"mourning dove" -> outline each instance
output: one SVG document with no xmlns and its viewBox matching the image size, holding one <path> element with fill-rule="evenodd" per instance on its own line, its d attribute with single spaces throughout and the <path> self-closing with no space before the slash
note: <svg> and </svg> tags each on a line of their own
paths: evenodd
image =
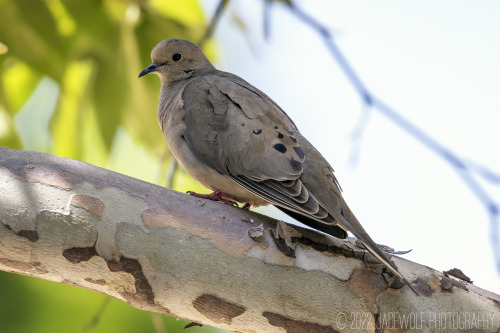
<svg viewBox="0 0 500 333">
<path fill-rule="evenodd" d="M 161 81 L 158 120 L 169 149 L 181 165 L 193 178 L 215 192 L 205 197 L 227 201 L 232 200 L 256 206 L 271 204 L 308 226 L 339 238 L 346 238 L 348 230 L 362 242 L 369 252 L 413 290 L 413 286 L 400 274 L 396 266 L 368 235 L 343 199 L 338 182 L 329 163 L 299 131 L 288 115 L 268 96 L 238 76 L 215 69 L 198 46 L 191 42 L 178 39 L 169 39 L 161 42 L 151 51 L 152 64 L 142 71 L 138 77 L 151 73 L 158 75 Z"/>
</svg>

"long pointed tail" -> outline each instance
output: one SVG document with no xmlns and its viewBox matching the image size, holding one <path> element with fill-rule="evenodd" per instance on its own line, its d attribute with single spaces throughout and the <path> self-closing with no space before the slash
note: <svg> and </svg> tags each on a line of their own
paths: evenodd
<svg viewBox="0 0 500 333">
<path fill-rule="evenodd" d="M 386 253 L 384 253 L 364 230 L 359 223 L 356 227 L 351 224 L 344 216 L 340 216 L 340 223 L 356 237 L 362 242 L 365 247 L 373 256 L 396 276 L 402 280 L 416 295 L 419 295 L 418 291 L 415 288 L 398 270 L 396 266 L 391 262 Z"/>
</svg>

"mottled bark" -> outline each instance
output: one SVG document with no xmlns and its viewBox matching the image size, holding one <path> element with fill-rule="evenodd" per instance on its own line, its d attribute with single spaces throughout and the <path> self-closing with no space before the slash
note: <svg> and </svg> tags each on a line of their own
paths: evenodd
<svg viewBox="0 0 500 333">
<path fill-rule="evenodd" d="M 417 296 L 377 265 L 369 255 L 352 240 L 344 241 L 277 221 L 255 213 L 218 203 L 192 197 L 78 161 L 39 153 L 0 148 L 0 269 L 94 290 L 128 302 L 134 307 L 167 314 L 237 332 L 329 332 L 418 331 L 427 328 L 444 332 L 477 327 L 480 331 L 495 332 L 500 325 L 500 296 L 476 287 L 466 281 L 397 257 L 392 257 L 403 275 L 415 284 L 421 295 Z"/>
</svg>

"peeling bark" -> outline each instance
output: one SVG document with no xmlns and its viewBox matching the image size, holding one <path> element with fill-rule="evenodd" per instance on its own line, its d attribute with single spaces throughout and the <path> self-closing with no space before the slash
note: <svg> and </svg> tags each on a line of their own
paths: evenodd
<svg viewBox="0 0 500 333">
<path fill-rule="evenodd" d="M 460 278 L 460 274 L 443 273 L 394 256 L 393 260 L 403 274 L 415 284 L 421 295 L 416 296 L 379 265 L 353 240 L 344 241 L 309 230 L 279 222 L 265 216 L 226 205 L 195 198 L 78 161 L 44 154 L 0 148 L 0 269 L 93 290 L 123 300 L 138 308 L 172 315 L 194 321 L 194 325 L 205 324 L 239 332 L 393 332 L 431 330 L 446 332 L 471 329 L 486 332 L 496 332 L 500 325 L 500 297 Z M 439 317 L 444 313 L 457 314 L 456 319 Z"/>
<path fill-rule="evenodd" d="M 210 319 L 216 323 L 222 323 L 230 325 L 233 319 L 244 313 L 247 310 L 237 304 L 231 303 L 217 297 L 218 296 L 204 294 L 196 299 L 193 303 L 194 308 L 206 317 Z"/>
</svg>

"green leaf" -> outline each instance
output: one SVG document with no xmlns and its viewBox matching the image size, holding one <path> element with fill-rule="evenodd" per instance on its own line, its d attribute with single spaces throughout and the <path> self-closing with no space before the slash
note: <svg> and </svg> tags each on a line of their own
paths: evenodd
<svg viewBox="0 0 500 333">
<path fill-rule="evenodd" d="M 37 0 L 21 1 L 5 1 L 0 4 L 0 40 L 8 47 L 9 51 L 7 55 L 15 57 L 21 60 L 41 73 L 48 75 L 56 81 L 60 80 L 65 63 L 62 55 L 61 44 L 61 40 L 55 28 L 52 16 L 43 3 Z"/>
<path fill-rule="evenodd" d="M 54 145 L 52 153 L 59 156 L 81 159 L 83 147 L 82 146 L 82 123 L 85 112 L 92 112 L 92 103 L 88 93 L 93 66 L 91 61 L 72 62 L 67 68 L 61 83 L 58 107 L 51 121 L 51 129 L 54 141 Z M 100 130 L 96 127 L 96 131 Z"/>
<path fill-rule="evenodd" d="M 96 61 L 95 65 L 94 78 L 91 84 L 92 92 L 91 96 L 98 120 L 100 131 L 107 147 L 111 147 L 112 141 L 115 135 L 116 130 L 118 126 L 122 121 L 126 99 L 129 92 L 128 85 L 128 81 L 120 67 L 120 62 L 118 58 L 115 62 L 107 61 Z"/>
<path fill-rule="evenodd" d="M 22 149 L 22 145 L 20 140 L 16 133 L 11 115 L 3 108 L 0 105 L 0 147 L 8 147 L 12 149 Z"/>
<path fill-rule="evenodd" d="M 3 92 L 2 95 L 6 97 L 1 103 L 5 103 L 6 108 L 10 113 L 12 115 L 16 114 L 26 102 L 40 82 L 42 76 L 38 72 L 34 71 L 24 63 L 11 59 L 10 64 L 6 66 L 1 76 Z"/>
</svg>

